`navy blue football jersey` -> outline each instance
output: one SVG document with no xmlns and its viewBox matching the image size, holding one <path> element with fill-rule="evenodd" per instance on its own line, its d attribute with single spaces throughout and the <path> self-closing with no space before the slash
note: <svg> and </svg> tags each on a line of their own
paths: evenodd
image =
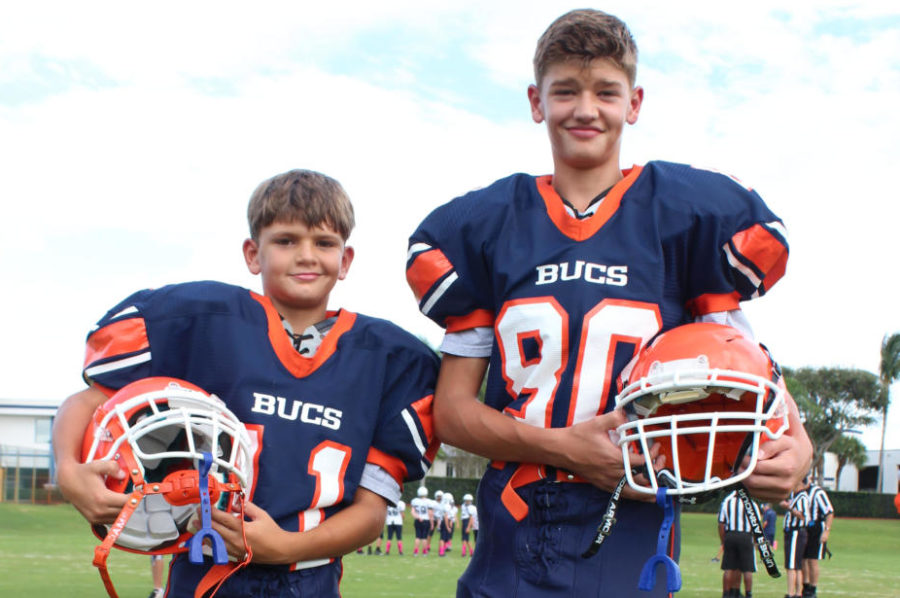
<svg viewBox="0 0 900 598">
<path fill-rule="evenodd" d="M 246 426 L 255 444 L 255 476 L 249 499 L 268 512 L 285 531 L 307 531 L 352 502 L 366 462 L 382 467 L 399 483 L 422 478 L 438 448 L 433 433 L 431 402 L 438 365 L 437 355 L 420 341 L 390 322 L 342 310 L 316 352 L 310 357 L 300 355 L 294 347 L 269 299 L 243 288 L 214 282 L 194 282 L 137 292 L 110 310 L 88 335 L 84 374 L 86 381 L 115 390 L 133 381 L 152 376 L 166 376 L 184 379 L 220 397 Z M 303 568 L 318 564 L 308 561 L 291 566 Z"/>
<path fill-rule="evenodd" d="M 788 254 L 785 228 L 757 194 L 727 176 L 672 163 L 654 162 L 627 171 L 588 218 L 575 218 L 552 187 L 552 178 L 516 174 L 434 209 L 410 238 L 406 276 L 423 313 L 450 332 L 490 326 L 494 332 L 485 395 L 485 404 L 536 427 L 566 427 L 613 409 L 617 378 L 642 345 L 656 334 L 710 313 L 737 309 L 741 301 L 765 294 L 784 273 Z M 582 559 L 609 500 L 609 493 L 540 465 L 534 482 L 527 476 L 529 465 L 492 463 L 479 485 L 478 512 L 485 534 L 457 589 L 457 597 L 635 596 L 643 565 L 655 554 L 664 511 L 654 504 L 624 500 L 616 511 L 617 525 L 596 559 Z M 665 547 L 669 557 L 679 558 L 680 530 L 677 517 Z M 647 596 L 657 597 L 669 595 L 662 575 Z"/>
<path fill-rule="evenodd" d="M 728 176 L 674 163 L 654 162 L 631 169 L 603 200 L 595 214 L 583 220 L 571 217 L 553 188 L 551 178 L 517 174 L 456 199 L 434 210 L 411 236 L 406 275 L 423 313 L 450 332 L 491 325 L 495 334 L 486 392 L 486 403 L 532 425 L 547 427 L 568 426 L 613 408 L 617 376 L 642 344 L 659 332 L 693 320 L 695 316 L 738 308 L 739 302 L 764 294 L 784 274 L 788 253 L 785 227 L 756 194 Z"/>
</svg>

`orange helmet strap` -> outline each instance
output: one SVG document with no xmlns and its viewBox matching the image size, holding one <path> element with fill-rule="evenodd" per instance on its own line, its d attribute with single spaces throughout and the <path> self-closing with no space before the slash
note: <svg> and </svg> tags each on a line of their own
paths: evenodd
<svg viewBox="0 0 900 598">
<path fill-rule="evenodd" d="M 139 469 L 135 468 L 130 471 L 135 488 L 101 543 L 95 549 L 93 565 L 97 567 L 105 588 L 110 598 L 118 598 L 106 564 L 110 551 L 145 496 L 152 494 L 162 494 L 170 504 L 184 505 L 200 501 L 203 527 L 193 536 L 187 542 L 190 551 L 189 560 L 194 563 L 203 563 L 202 550 L 203 540 L 208 537 L 212 546 L 214 560 L 218 564 L 229 563 L 223 539 L 211 526 L 211 495 L 217 498 L 222 491 L 239 492 L 242 498 L 240 506 L 243 513 L 244 498 L 240 484 L 233 482 L 221 482 L 209 476 L 212 460 L 211 454 L 204 452 L 204 461 L 200 465 L 200 471 L 175 472 L 187 475 L 169 475 L 164 482 L 150 486 L 144 483 Z M 250 552 L 245 538 L 245 545 L 247 556 L 241 566 L 250 560 Z M 195 560 L 195 550 L 200 554 L 199 560 Z"/>
<path fill-rule="evenodd" d="M 125 527 L 125 525 L 134 512 L 144 495 L 141 490 L 135 490 L 130 496 L 125 505 L 120 512 L 116 520 L 110 528 L 102 543 L 95 548 L 95 555 L 93 561 L 93 565 L 98 568 L 101 578 L 110 598 L 118 598 L 113 585 L 106 563 L 110 550 Z"/>
</svg>

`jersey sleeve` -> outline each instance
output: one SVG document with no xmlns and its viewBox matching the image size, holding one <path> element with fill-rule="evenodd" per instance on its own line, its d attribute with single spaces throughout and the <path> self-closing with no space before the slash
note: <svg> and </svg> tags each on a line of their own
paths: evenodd
<svg viewBox="0 0 900 598">
<path fill-rule="evenodd" d="M 499 224 L 503 201 L 509 185 L 496 184 L 486 189 L 477 191 L 456 199 L 434 210 L 410 237 L 406 272 L 407 280 L 422 313 L 450 332 L 472 329 L 476 327 L 493 326 L 495 310 L 491 295 L 492 282 L 489 272 L 492 232 Z M 494 204 L 501 206 L 493 209 Z"/>
<path fill-rule="evenodd" d="M 686 194 L 693 199 L 697 207 L 693 219 L 693 226 L 687 245 L 689 256 L 686 275 L 688 296 L 687 306 L 695 317 L 710 313 L 737 309 L 740 302 L 763 296 L 784 276 L 789 252 L 786 228 L 781 220 L 771 212 L 757 193 L 730 177 L 708 171 L 692 169 L 692 176 L 688 178 L 689 189 Z"/>
<path fill-rule="evenodd" d="M 398 484 L 423 478 L 430 467 L 439 447 L 434 431 L 432 403 L 439 362 L 437 355 L 421 342 L 411 336 L 403 344 L 395 345 L 386 356 L 387 369 L 378 420 L 367 458 L 368 463 L 377 465 L 389 473 Z"/>
<path fill-rule="evenodd" d="M 95 383 L 110 389 L 118 389 L 135 380 L 150 376 L 152 356 L 146 321 L 144 314 L 153 295 L 153 291 L 145 290 L 133 294 L 109 310 L 97 323 L 87 336 L 85 356 L 82 376 L 87 384 Z"/>
</svg>

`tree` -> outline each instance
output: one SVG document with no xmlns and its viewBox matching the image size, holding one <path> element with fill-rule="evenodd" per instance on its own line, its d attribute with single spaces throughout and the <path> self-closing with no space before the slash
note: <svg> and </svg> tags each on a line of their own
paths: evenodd
<svg viewBox="0 0 900 598">
<path fill-rule="evenodd" d="M 882 394 L 881 398 L 882 420 L 882 427 L 877 484 L 876 488 L 879 493 L 883 486 L 884 453 L 887 418 L 890 401 L 890 385 L 900 377 L 900 333 L 895 333 L 889 336 L 885 335 L 882 340 L 879 373 Z"/>
<path fill-rule="evenodd" d="M 798 406 L 805 428 L 814 448 L 813 459 L 813 470 L 819 483 L 822 482 L 823 461 L 825 452 L 846 432 L 869 425 L 876 420 L 875 414 L 881 409 L 881 385 L 878 377 L 864 370 L 829 367 L 817 368 L 805 368 L 796 369 L 784 368 L 786 383 Z"/>
<path fill-rule="evenodd" d="M 835 454 L 837 459 L 837 469 L 835 475 L 835 487 L 838 489 L 841 473 L 845 465 L 852 464 L 860 471 L 865 464 L 867 457 L 867 452 L 865 446 L 858 438 L 846 435 L 842 435 L 831 445 L 831 452 Z"/>
</svg>

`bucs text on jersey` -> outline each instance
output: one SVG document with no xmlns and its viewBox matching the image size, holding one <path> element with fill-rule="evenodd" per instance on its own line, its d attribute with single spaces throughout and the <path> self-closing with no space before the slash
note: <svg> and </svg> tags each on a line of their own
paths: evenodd
<svg viewBox="0 0 900 598">
<path fill-rule="evenodd" d="M 438 448 L 432 432 L 431 402 L 438 361 L 433 351 L 416 338 L 389 322 L 342 310 L 336 313 L 336 321 L 312 357 L 301 356 L 293 347 L 278 314 L 267 298 L 242 288 L 215 282 L 192 282 L 137 292 L 110 310 L 88 335 L 84 379 L 114 390 L 145 376 L 166 376 L 185 379 L 220 397 L 246 426 L 255 444 L 255 477 L 249 497 L 287 531 L 307 531 L 352 501 L 366 463 L 379 465 L 399 483 L 422 478 Z M 290 564 L 291 570 L 325 564 L 327 560 Z"/>
<path fill-rule="evenodd" d="M 785 227 L 756 194 L 728 176 L 673 163 L 652 162 L 625 172 L 625 177 L 608 193 L 593 216 L 581 220 L 569 216 L 549 177 L 516 174 L 459 198 L 433 211 L 411 237 L 406 276 L 423 313 L 450 332 L 491 325 L 495 334 L 486 392 L 487 404 L 533 425 L 547 427 L 568 426 L 612 408 L 616 377 L 642 344 L 659 332 L 692 320 L 694 316 L 737 308 L 740 301 L 763 295 L 784 274 L 788 252 Z"/>
</svg>

